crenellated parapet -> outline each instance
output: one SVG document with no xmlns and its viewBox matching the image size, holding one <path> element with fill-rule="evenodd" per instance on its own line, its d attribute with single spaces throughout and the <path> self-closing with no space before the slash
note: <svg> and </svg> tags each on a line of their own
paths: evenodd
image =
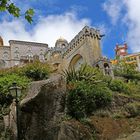
<svg viewBox="0 0 140 140">
<path fill-rule="evenodd" d="M 64 52 L 63 55 L 63 57 L 67 57 L 68 56 L 70 52 L 74 51 L 84 43 L 87 38 L 97 38 L 98 40 L 102 40 L 100 39 L 104 36 L 102 35 L 100 35 L 100 31 L 96 29 L 88 27 L 89 26 L 85 26 L 74 38 L 75 39 L 72 39 L 67 48 Z"/>
</svg>

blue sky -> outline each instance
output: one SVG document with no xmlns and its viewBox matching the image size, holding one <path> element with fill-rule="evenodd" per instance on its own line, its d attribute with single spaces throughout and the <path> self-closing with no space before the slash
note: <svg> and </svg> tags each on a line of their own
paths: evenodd
<svg viewBox="0 0 140 140">
<path fill-rule="evenodd" d="M 140 10 L 139 6 L 140 4 L 140 0 L 80 0 L 47 0 L 24 0 L 24 3 L 17 0 L 13 0 L 17 6 L 21 7 L 22 12 L 30 7 L 35 9 L 35 13 L 34 20 L 33 24 L 31 25 L 26 22 L 23 17 L 17 19 L 13 17 L 6 13 L 0 13 L 0 34 L 3 38 L 7 46 L 8 44 L 8 40 L 12 40 L 15 39 L 20 40 L 35 41 L 49 44 L 50 48 L 54 46 L 56 40 L 61 36 L 69 41 L 86 25 L 97 28 L 101 31 L 101 33 L 106 35 L 101 42 L 103 55 L 113 59 L 114 55 L 114 50 L 116 43 L 121 44 L 127 42 L 129 48 L 129 52 L 140 52 Z"/>
</svg>

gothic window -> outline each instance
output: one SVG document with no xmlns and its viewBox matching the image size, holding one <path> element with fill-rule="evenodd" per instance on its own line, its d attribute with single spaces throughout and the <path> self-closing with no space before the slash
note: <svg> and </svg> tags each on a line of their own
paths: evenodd
<svg viewBox="0 0 140 140">
<path fill-rule="evenodd" d="M 30 59 L 31 61 L 33 57 L 33 55 L 31 47 L 28 47 L 27 53 L 26 56 L 30 63 Z"/>
<path fill-rule="evenodd" d="M 14 57 L 15 59 L 19 59 L 19 52 L 17 51 L 15 51 Z"/>
<path fill-rule="evenodd" d="M 33 58 L 35 60 L 39 60 L 39 56 L 38 55 L 34 55 Z"/>
<path fill-rule="evenodd" d="M 9 59 L 9 55 L 8 52 L 5 51 L 3 54 L 3 59 L 5 60 Z"/>
<path fill-rule="evenodd" d="M 15 59 L 19 59 L 20 55 L 19 57 L 19 48 L 17 47 L 15 48 L 14 57 Z"/>
<path fill-rule="evenodd" d="M 65 48 L 66 45 L 64 44 L 62 44 L 62 48 Z"/>
<path fill-rule="evenodd" d="M 44 60 L 44 56 L 42 48 L 40 51 L 40 57 L 39 55 L 40 60 Z"/>
</svg>

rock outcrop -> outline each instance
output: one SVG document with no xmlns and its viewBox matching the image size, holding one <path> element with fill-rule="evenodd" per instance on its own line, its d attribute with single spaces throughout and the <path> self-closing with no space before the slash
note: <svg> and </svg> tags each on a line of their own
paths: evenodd
<svg viewBox="0 0 140 140">
<path fill-rule="evenodd" d="M 56 76 L 51 76 L 48 80 L 33 82 L 32 82 L 30 86 L 26 97 L 21 101 L 20 106 L 20 136 L 22 140 L 87 140 L 91 139 L 92 135 L 90 133 L 87 128 L 86 128 L 79 122 L 74 120 L 70 120 L 70 121 L 65 120 L 65 110 L 66 88 L 66 84 L 65 82 L 60 75 L 54 75 Z M 14 135 L 12 137 L 11 135 L 11 140 L 17 139 L 16 138 L 16 133 L 15 129 L 16 125 L 16 121 L 14 121 L 10 120 L 9 126 Z M 10 114 L 15 114 L 15 109 L 10 112 Z"/>
<path fill-rule="evenodd" d="M 21 103 L 21 112 L 20 116 L 21 124 L 21 131 L 22 139 L 29 140 L 53 140 L 57 140 L 60 127 L 61 119 L 64 114 L 65 104 L 65 97 L 66 93 L 65 82 L 63 81 L 61 76 L 57 75 L 55 75 L 49 79 L 44 81 L 33 82 L 30 87 L 28 93 L 26 97 Z"/>
</svg>

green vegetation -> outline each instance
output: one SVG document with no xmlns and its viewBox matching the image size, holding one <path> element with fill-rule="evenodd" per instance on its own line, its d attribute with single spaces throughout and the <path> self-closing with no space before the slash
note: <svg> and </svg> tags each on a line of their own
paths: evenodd
<svg viewBox="0 0 140 140">
<path fill-rule="evenodd" d="M 19 72 L 17 72 L 21 75 L 28 77 L 28 78 L 33 80 L 34 81 L 43 80 L 48 78 L 49 74 L 51 71 L 50 65 L 46 63 L 41 63 L 37 61 L 33 63 L 31 63 L 21 68 Z"/>
<path fill-rule="evenodd" d="M 137 71 L 135 66 L 132 62 L 132 64 L 126 63 L 126 61 L 125 60 L 121 60 L 118 64 L 116 64 L 114 71 L 114 73 L 117 79 L 115 79 L 115 80 L 111 82 L 110 87 L 113 91 L 115 91 L 125 94 L 127 94 L 133 97 L 140 97 L 140 72 Z"/>
<path fill-rule="evenodd" d="M 119 79 L 116 79 L 112 80 L 109 86 L 112 91 L 116 91 L 122 93 L 124 93 L 129 95 L 133 92 L 132 91 L 128 84 L 123 81 L 124 80 Z"/>
<path fill-rule="evenodd" d="M 112 97 L 112 93 L 111 91 L 101 79 L 100 79 L 102 74 L 95 68 L 85 65 L 84 65 L 77 71 L 73 69 L 64 72 L 64 76 L 66 77 L 67 81 L 68 92 L 67 103 L 68 114 L 73 117 L 77 119 L 79 119 L 85 117 L 86 117 L 92 114 L 92 112 L 100 108 L 102 108 L 106 106 L 111 103 Z"/>
<path fill-rule="evenodd" d="M 22 89 L 23 90 L 25 89 L 30 81 L 31 80 L 26 77 L 17 75 L 18 74 L 10 74 L 12 75 L 7 75 L 0 77 L 0 115 L 1 117 L 7 113 L 9 112 L 8 106 L 12 103 L 13 97 L 11 94 L 10 92 L 9 94 L 9 89 L 12 85 L 13 82 L 16 81 L 18 86 L 20 86 Z M 22 94 L 21 97 L 23 96 Z"/>
<path fill-rule="evenodd" d="M 15 80 L 17 84 L 17 85 L 21 87 L 23 89 L 25 89 L 30 81 L 27 77 L 23 76 L 20 76 L 16 74 L 10 74 L 12 75 L 8 75 L 1 77 L 0 78 L 0 89 L 1 93 L 7 93 L 10 86 L 12 86 L 12 84 Z"/>
<path fill-rule="evenodd" d="M 102 86 L 104 87 L 100 87 L 100 85 L 93 85 L 89 84 L 84 81 L 79 81 L 77 82 L 76 82 L 73 89 L 69 90 L 69 93 L 67 99 L 68 114 L 77 119 L 79 118 L 86 117 L 89 115 L 91 115 L 91 113 L 97 109 L 104 107 L 110 103 L 112 98 L 112 93 L 109 89 L 109 88 Z"/>
<path fill-rule="evenodd" d="M 9 69 L 5 69 L 0 71 L 0 76 L 10 75 L 11 74 L 15 74 L 17 75 L 26 77 L 32 80 L 32 81 L 36 81 L 46 79 L 48 78 L 50 71 L 51 73 L 51 68 L 49 64 L 45 63 L 42 63 L 38 61 L 33 62 L 35 63 L 31 63 L 24 65 L 26 66 L 20 67 L 14 67 Z"/>
<path fill-rule="evenodd" d="M 135 81 L 136 82 L 140 80 L 140 73 L 135 69 L 135 65 L 133 64 L 126 63 L 124 59 L 124 62 L 122 59 L 115 67 L 114 72 L 115 76 L 123 77 L 128 81 L 133 81 L 134 82 Z"/>
<path fill-rule="evenodd" d="M 69 70 L 65 70 L 62 75 L 66 78 L 67 84 L 68 93 L 67 100 L 67 114 L 77 119 L 85 118 L 86 117 L 92 115 L 90 114 L 95 114 L 100 110 L 102 110 L 110 104 L 112 100 L 112 95 L 115 94 L 131 97 L 140 97 L 140 83 L 138 74 L 139 76 L 140 74 L 134 68 L 127 65 L 127 66 L 120 64 L 123 66 L 119 68 L 121 69 L 117 69 L 117 74 L 115 78 L 116 79 L 113 79 L 109 76 L 105 76 L 97 69 L 86 65 L 80 66 L 82 67 L 78 70 L 73 69 L 75 68 Z M 123 113 L 119 115 L 123 116 Z M 115 75 L 116 73 L 116 68 L 115 70 Z"/>
<path fill-rule="evenodd" d="M 32 81 L 43 80 L 48 78 L 49 74 L 51 71 L 51 69 L 49 65 L 45 63 L 43 63 L 36 61 L 36 62 L 28 64 L 22 67 L 16 67 L 9 69 L 4 70 L 0 70 L 0 117 L 1 117 L 9 112 L 8 110 L 9 105 L 12 103 L 13 97 L 9 92 L 9 88 L 11 87 L 13 82 L 16 82 L 17 84 L 17 86 L 21 87 L 22 91 L 22 95 L 20 97 L 21 100 L 25 95 L 24 91 L 27 87 L 30 82 Z"/>
<path fill-rule="evenodd" d="M 7 12 L 14 16 L 14 17 L 18 17 L 17 18 L 23 15 L 24 15 L 25 19 L 30 23 L 32 23 L 33 19 L 32 18 L 34 14 L 34 10 L 30 8 L 31 9 L 26 10 L 24 14 L 21 14 L 21 9 L 14 4 L 13 1 L 9 0 L 0 0 L 0 12 Z"/>
<path fill-rule="evenodd" d="M 67 70 L 63 71 L 63 76 L 66 78 L 67 82 L 67 83 L 72 82 L 80 81 L 84 81 L 94 84 L 99 82 L 96 78 L 97 72 L 98 74 L 98 69 L 90 67 L 91 66 L 85 65 L 83 65 L 79 68 L 81 69 L 76 70 L 73 68 L 72 68 L 69 70 Z"/>
<path fill-rule="evenodd" d="M 125 107 L 126 111 L 129 113 L 129 117 L 135 117 L 140 115 L 140 102 L 136 102 L 134 103 L 128 103 Z"/>
</svg>

